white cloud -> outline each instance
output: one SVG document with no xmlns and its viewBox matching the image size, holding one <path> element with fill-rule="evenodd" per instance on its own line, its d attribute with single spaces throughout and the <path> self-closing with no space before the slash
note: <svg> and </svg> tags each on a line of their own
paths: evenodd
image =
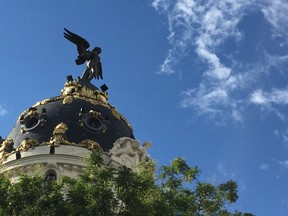
<svg viewBox="0 0 288 216">
<path fill-rule="evenodd" d="M 285 161 L 278 161 L 280 162 L 278 163 L 286 168 L 288 168 L 288 160 L 283 160 Z"/>
<path fill-rule="evenodd" d="M 215 46 L 219 45 L 227 38 L 232 36 L 239 37 L 240 34 L 236 28 L 237 24 L 241 19 L 242 14 L 240 12 L 245 5 L 245 1 L 240 1 L 236 2 L 231 0 L 215 1 L 210 0 L 207 4 L 202 4 L 197 1 L 191 0 L 178 0 L 174 1 L 164 0 L 154 0 L 152 5 L 155 9 L 164 13 L 167 15 L 170 33 L 168 39 L 171 45 L 171 51 L 161 67 L 161 72 L 170 74 L 171 72 L 170 68 L 166 71 L 162 69 L 166 69 L 167 58 L 176 60 L 182 57 L 178 56 L 184 53 L 193 46 L 196 48 L 195 50 L 199 57 L 208 63 L 210 67 L 209 73 L 210 75 L 220 79 L 227 78 L 230 74 L 231 69 L 223 65 L 220 59 L 214 51 Z"/>
<path fill-rule="evenodd" d="M 288 19 L 287 15 L 288 7 L 288 2 L 284 0 L 276 0 L 270 1 L 266 0 L 261 8 L 261 10 L 265 16 L 268 21 L 278 30 L 283 31 L 287 30 L 288 25 L 287 24 Z"/>
<path fill-rule="evenodd" d="M 274 131 L 274 135 L 278 138 L 280 137 L 280 133 L 276 128 Z"/>
<path fill-rule="evenodd" d="M 163 73 L 170 74 L 174 73 L 172 67 L 173 69 L 174 62 L 172 58 L 172 53 L 171 55 L 172 50 L 169 50 L 169 54 L 168 55 L 165 59 L 163 63 L 160 67 L 160 69 L 159 73 Z"/>
<path fill-rule="evenodd" d="M 227 167 L 225 162 L 219 162 L 218 164 L 217 162 L 216 172 L 213 178 L 215 180 L 213 181 L 220 179 L 220 180 L 225 179 L 223 180 L 231 179 L 235 179 L 237 178 L 238 189 L 241 191 L 243 191 L 247 189 L 247 187 L 243 180 L 242 180 L 236 176 L 236 171 L 235 173 L 232 169 L 228 168 Z"/>
<path fill-rule="evenodd" d="M 265 104 L 269 103 L 269 102 L 267 98 L 261 90 L 257 90 L 253 92 L 250 99 L 251 102 L 257 104 Z"/>
<path fill-rule="evenodd" d="M 262 59 L 261 62 L 255 62 L 247 65 L 243 62 L 235 61 L 231 53 L 231 63 L 226 62 L 221 51 L 221 46 L 228 40 L 232 40 L 238 43 L 245 39 L 244 33 L 239 31 L 238 26 L 244 16 L 252 13 L 256 11 L 263 13 L 265 19 L 270 23 L 275 35 L 280 34 L 288 34 L 283 30 L 288 29 L 288 1 L 284 0 L 224 0 L 220 1 L 208 0 L 204 2 L 193 0 L 154 0 L 151 5 L 159 12 L 167 17 L 169 33 L 168 40 L 170 44 L 170 49 L 160 68 L 160 73 L 172 74 L 176 72 L 175 68 L 183 56 L 187 57 L 187 53 L 191 52 L 196 55 L 206 66 L 203 71 L 203 75 L 198 86 L 192 86 L 182 93 L 182 98 L 181 106 L 186 108 L 190 107 L 200 115 L 206 115 L 213 118 L 232 119 L 239 122 L 243 122 L 243 110 L 250 104 L 263 105 L 284 105 L 288 104 L 288 89 L 275 89 L 264 91 L 255 84 L 260 83 L 262 76 L 269 76 L 269 72 L 272 67 L 278 68 L 280 73 L 287 68 L 288 56 L 273 55 L 263 50 L 264 55 L 267 59 Z M 271 107 L 269 110 L 275 112 L 278 117 L 282 119 L 286 119 L 284 115 L 275 108 Z M 278 45 L 281 46 L 282 42 Z"/>
<path fill-rule="evenodd" d="M 288 129 L 286 129 L 282 134 L 281 132 L 281 137 L 279 134 L 280 138 L 282 138 L 282 141 L 286 148 L 288 148 Z"/>
<path fill-rule="evenodd" d="M 184 98 L 181 103 L 181 107 L 185 108 L 186 107 L 196 107 L 198 111 L 198 114 L 202 115 L 203 113 L 208 114 L 212 116 L 212 118 L 216 114 L 220 114 L 221 111 L 216 108 L 218 107 L 213 105 L 215 104 L 219 104 L 219 103 L 223 105 L 227 104 L 229 99 L 227 98 L 229 97 L 226 90 L 225 89 L 217 88 L 210 90 L 212 89 L 207 89 L 205 85 L 201 84 L 200 85 L 199 89 L 191 89 L 184 92 L 183 91 Z"/>
<path fill-rule="evenodd" d="M 273 89 L 270 95 L 271 96 L 271 100 L 273 103 L 280 104 L 284 104 L 284 105 L 288 104 L 288 89 Z"/>
<path fill-rule="evenodd" d="M 164 8 L 162 9 L 167 10 L 169 6 L 170 3 L 169 2 L 171 1 L 167 0 L 155 0 L 152 2 L 152 6 L 157 10 L 161 8 Z"/>
<path fill-rule="evenodd" d="M 0 116 L 3 116 L 7 114 L 8 113 L 6 109 L 4 109 L 0 104 Z"/>
<path fill-rule="evenodd" d="M 219 81 L 215 83 L 210 84 L 206 82 L 200 83 L 198 88 L 190 89 L 182 92 L 182 96 L 183 98 L 180 105 L 182 108 L 186 108 L 190 107 L 195 110 L 198 115 L 203 115 L 207 116 L 217 124 L 220 125 L 225 125 L 225 121 L 230 120 L 241 123 L 243 122 L 243 99 L 237 96 L 234 92 L 242 89 L 246 85 L 250 82 L 251 76 L 248 76 L 244 73 L 239 75 L 231 76 L 227 79 Z"/>
<path fill-rule="evenodd" d="M 206 75 L 219 79 L 225 79 L 229 77 L 231 73 L 231 69 L 224 66 L 220 63 L 220 59 L 218 57 L 215 53 L 211 53 L 206 47 L 202 47 L 205 45 L 199 45 L 196 50 L 197 54 L 207 61 L 210 66 L 211 69 L 210 70 L 206 72 Z"/>
<path fill-rule="evenodd" d="M 232 118 L 233 118 L 235 122 L 243 122 L 243 117 L 241 112 L 240 111 L 235 109 L 236 110 L 232 110 Z"/>
<path fill-rule="evenodd" d="M 253 103 L 262 105 L 271 104 L 284 105 L 288 104 L 288 88 L 284 89 L 273 89 L 269 92 L 263 92 L 263 91 L 258 89 L 252 93 L 250 100 Z"/>
<path fill-rule="evenodd" d="M 234 172 L 230 169 L 226 168 L 225 163 L 223 162 L 221 162 L 217 164 L 217 172 L 221 174 L 224 178 L 234 179 L 236 175 L 235 172 Z"/>
<path fill-rule="evenodd" d="M 264 171 L 265 170 L 269 169 L 269 165 L 265 163 L 264 163 L 260 165 L 259 169 Z"/>
<path fill-rule="evenodd" d="M 283 131 L 282 130 L 278 131 L 280 130 L 274 130 L 274 133 L 275 137 L 281 141 L 281 145 L 282 143 L 287 150 L 288 148 L 288 129 L 287 129 Z"/>
</svg>

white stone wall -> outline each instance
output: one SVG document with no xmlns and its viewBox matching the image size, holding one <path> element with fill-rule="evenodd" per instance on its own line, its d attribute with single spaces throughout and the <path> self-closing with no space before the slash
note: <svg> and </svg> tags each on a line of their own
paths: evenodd
<svg viewBox="0 0 288 216">
<path fill-rule="evenodd" d="M 7 173 L 11 180 L 16 181 L 19 176 L 24 174 L 41 176 L 45 179 L 45 175 L 51 171 L 51 170 L 57 174 L 57 178 L 61 178 L 63 176 L 68 176 L 76 179 L 78 175 L 85 168 L 88 159 L 91 152 L 88 148 L 75 146 L 75 145 L 60 144 L 55 147 L 55 154 L 50 154 L 50 145 L 37 145 L 24 150 L 20 150 L 21 158 L 16 159 L 16 151 L 12 152 L 9 156 L 5 158 L 0 166 L 0 173 Z M 148 141 L 141 146 L 139 141 L 124 137 L 115 141 L 113 148 L 108 152 L 102 152 L 103 164 L 112 167 L 127 166 L 135 171 L 140 163 L 150 159 L 147 150 L 151 145 Z"/>
</svg>

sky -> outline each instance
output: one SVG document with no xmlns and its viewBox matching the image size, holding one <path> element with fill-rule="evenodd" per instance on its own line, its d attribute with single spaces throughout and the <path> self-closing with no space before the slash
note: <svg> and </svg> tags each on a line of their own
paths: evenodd
<svg viewBox="0 0 288 216">
<path fill-rule="evenodd" d="M 0 104 L 0 135 L 5 138 L 22 112 L 37 102 L 60 94 L 68 75 L 80 76 L 85 67 L 75 65 L 74 60 L 77 56 L 76 47 L 71 43 L 63 38 L 63 27 L 67 28 L 88 40 L 92 46 L 100 46 L 102 50 L 101 57 L 104 79 L 91 81 L 98 87 L 105 83 L 109 88 L 109 102 L 123 114 L 133 126 L 135 136 L 140 142 L 151 141 L 150 155 L 158 165 L 167 164 L 175 157 L 184 157 L 190 165 L 199 167 L 202 172 L 200 178 L 203 181 L 219 183 L 232 179 L 238 182 L 239 199 L 234 207 L 240 211 L 253 213 L 260 216 L 288 216 L 288 210 L 288 82 L 288 0 L 140 0 L 106 0 L 60 1 L 13 0 L 0 2 L 0 55 L 1 67 Z"/>
</svg>

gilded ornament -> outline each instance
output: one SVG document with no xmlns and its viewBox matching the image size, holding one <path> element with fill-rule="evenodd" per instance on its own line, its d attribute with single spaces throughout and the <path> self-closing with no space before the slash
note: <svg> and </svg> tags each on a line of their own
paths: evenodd
<svg viewBox="0 0 288 216">
<path fill-rule="evenodd" d="M 101 113 L 97 112 L 99 111 L 94 110 L 90 110 L 89 112 L 90 116 L 94 118 L 98 118 L 98 116 L 101 116 Z"/>
<path fill-rule="evenodd" d="M 100 145 L 96 142 L 92 140 L 86 139 L 82 141 L 78 144 L 71 142 L 66 139 L 65 134 L 68 129 L 67 125 L 64 123 L 62 122 L 56 126 L 53 132 L 53 136 L 48 143 L 45 143 L 48 145 L 58 147 L 61 145 L 68 145 L 80 147 L 84 147 L 90 150 L 97 149 L 101 149 Z"/>
<path fill-rule="evenodd" d="M 51 145 L 60 146 L 60 144 L 66 144 L 70 143 L 66 140 L 65 134 L 68 129 L 68 126 L 64 123 L 62 122 L 60 123 L 54 128 L 53 133 L 53 137 L 51 137 L 51 139 L 49 143 Z"/>
<path fill-rule="evenodd" d="M 38 126 L 42 126 L 45 124 L 47 117 L 47 112 L 45 108 L 43 108 L 41 113 L 39 113 L 36 107 L 32 107 L 22 113 L 19 119 L 19 121 L 21 125 L 21 133 L 25 133 L 26 131 L 30 131 L 38 127 Z"/>
<path fill-rule="evenodd" d="M 2 143 L 0 148 L 0 152 L 11 152 L 13 149 L 14 142 L 13 141 L 11 138 L 7 138 L 7 139 L 2 142 L 4 143 Z"/>
<path fill-rule="evenodd" d="M 23 140 L 20 145 L 17 149 L 17 151 L 26 151 L 30 148 L 34 149 L 35 146 L 39 144 L 37 141 L 29 138 L 27 138 Z"/>
<path fill-rule="evenodd" d="M 53 131 L 53 135 L 57 135 L 59 134 L 64 135 L 68 129 L 68 126 L 64 123 L 62 122 L 60 123 L 55 127 Z"/>
<path fill-rule="evenodd" d="M 63 99 L 63 104 L 68 104 L 72 103 L 74 98 L 73 97 L 72 95 L 66 95 L 68 96 L 64 96 Z"/>
<path fill-rule="evenodd" d="M 70 81 L 68 82 L 66 82 L 63 90 L 61 91 L 62 97 L 71 94 L 73 94 L 75 97 L 80 98 L 84 100 L 93 100 L 99 101 L 107 103 L 108 96 L 107 93 L 99 91 L 100 90 L 93 90 L 79 84 L 80 83 Z"/>
<path fill-rule="evenodd" d="M 90 150 L 92 150 L 101 149 L 100 145 L 95 141 L 88 139 L 86 139 L 82 141 L 79 145 L 80 147 L 84 147 Z"/>
<path fill-rule="evenodd" d="M 37 114 L 37 108 L 33 107 L 29 108 L 27 115 L 28 116 L 30 116 L 32 118 L 36 116 Z"/>
<path fill-rule="evenodd" d="M 1 145 L 0 150 L 0 163 L 2 163 L 7 157 L 13 153 L 15 149 L 14 148 L 14 143 L 12 139 L 11 138 L 7 138 Z"/>
</svg>

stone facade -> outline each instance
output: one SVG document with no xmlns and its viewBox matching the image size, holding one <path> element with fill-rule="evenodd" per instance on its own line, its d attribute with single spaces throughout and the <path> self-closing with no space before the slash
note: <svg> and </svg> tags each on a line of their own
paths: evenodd
<svg viewBox="0 0 288 216">
<path fill-rule="evenodd" d="M 36 145 L 31 145 L 28 141 L 8 154 L 4 150 L 0 151 L 2 155 L 0 159 L 2 163 L 0 167 L 0 173 L 4 173 L 8 175 L 12 181 L 17 181 L 17 178 L 21 175 L 32 175 L 43 176 L 44 179 L 49 178 L 60 178 L 64 176 L 68 176 L 76 179 L 79 174 L 85 167 L 92 149 L 79 145 L 71 145 L 58 142 L 52 154 L 51 153 L 51 145 L 44 143 Z M 106 152 L 100 150 L 103 160 L 103 165 L 114 167 L 116 168 L 121 166 L 125 166 L 135 171 L 137 170 L 137 166 L 141 163 L 150 160 L 147 150 L 151 144 L 147 142 L 142 145 L 136 140 L 126 137 L 117 139 L 114 146 L 110 151 Z M 5 142 L 11 145 L 11 140 L 6 140 Z M 5 144 L 1 148 L 4 149 Z"/>
</svg>

